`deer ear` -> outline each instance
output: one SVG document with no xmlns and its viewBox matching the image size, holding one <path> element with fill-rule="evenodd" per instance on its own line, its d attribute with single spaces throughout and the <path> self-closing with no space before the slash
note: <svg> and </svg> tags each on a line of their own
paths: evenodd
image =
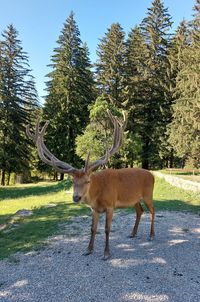
<svg viewBox="0 0 200 302">
<path fill-rule="evenodd" d="M 89 151 L 85 162 L 84 172 L 87 173 L 88 171 L 89 163 L 90 157 L 90 153 Z"/>
</svg>

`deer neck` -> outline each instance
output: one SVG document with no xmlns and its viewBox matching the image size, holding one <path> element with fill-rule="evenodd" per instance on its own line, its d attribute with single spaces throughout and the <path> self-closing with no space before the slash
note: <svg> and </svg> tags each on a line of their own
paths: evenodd
<svg viewBox="0 0 200 302">
<path fill-rule="evenodd" d="M 89 206 L 94 207 L 94 205 L 95 205 L 98 194 L 99 188 L 98 177 L 97 173 L 93 173 L 91 176 L 90 181 L 90 186 L 88 191 L 86 195 L 86 202 Z"/>
</svg>

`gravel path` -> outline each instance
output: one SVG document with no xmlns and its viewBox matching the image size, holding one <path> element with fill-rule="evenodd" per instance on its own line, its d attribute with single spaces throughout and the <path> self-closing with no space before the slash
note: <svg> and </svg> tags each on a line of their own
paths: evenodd
<svg viewBox="0 0 200 302">
<path fill-rule="evenodd" d="M 95 252 L 89 256 L 82 256 L 88 242 L 90 223 L 90 217 L 76 217 L 71 224 L 62 225 L 62 235 L 49 238 L 49 245 L 44 250 L 15 255 L 15 261 L 0 261 L 0 302 L 22 302 L 26 301 L 35 302 L 124 302 L 128 301 L 157 302 L 200 302 L 200 219 L 199 215 L 180 213 L 158 212 L 156 218 L 156 238 L 153 242 L 147 240 L 149 229 L 149 216 L 144 213 L 139 229 L 138 237 L 134 239 L 127 238 L 133 221 L 133 215 L 122 212 L 116 212 L 113 221 L 111 237 L 111 244 L 112 258 L 106 261 L 102 261 L 104 234 L 103 228 L 104 218 L 100 220 L 99 232 L 96 239 Z"/>
</svg>

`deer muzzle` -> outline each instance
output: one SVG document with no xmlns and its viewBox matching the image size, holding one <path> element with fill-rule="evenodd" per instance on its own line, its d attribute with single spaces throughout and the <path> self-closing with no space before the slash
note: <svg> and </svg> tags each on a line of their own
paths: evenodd
<svg viewBox="0 0 200 302">
<path fill-rule="evenodd" d="M 74 195 L 73 198 L 74 203 L 77 203 L 81 200 L 81 196 L 77 195 Z"/>
</svg>

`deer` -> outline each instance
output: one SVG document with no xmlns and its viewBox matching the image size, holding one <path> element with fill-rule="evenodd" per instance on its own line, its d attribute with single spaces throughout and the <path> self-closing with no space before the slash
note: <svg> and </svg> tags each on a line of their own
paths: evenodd
<svg viewBox="0 0 200 302">
<path fill-rule="evenodd" d="M 124 131 L 127 122 L 127 118 L 125 114 L 122 122 L 108 110 L 108 114 L 114 128 L 113 135 L 113 140 L 111 148 L 106 150 L 105 154 L 94 162 L 90 162 L 90 152 L 86 159 L 84 168 L 78 169 L 65 162 L 60 160 L 53 155 L 46 146 L 44 142 L 44 135 L 49 123 L 47 120 L 40 131 L 40 120 L 38 119 L 35 127 L 35 131 L 31 133 L 29 124 L 26 127 L 26 134 L 35 144 L 37 148 L 38 154 L 41 160 L 52 167 L 58 172 L 67 174 L 71 176 L 73 180 L 73 202 L 77 204 L 84 202 L 92 209 L 92 221 L 90 238 L 89 243 L 84 255 L 91 255 L 94 249 L 95 237 L 97 230 L 100 213 L 105 213 L 105 245 L 103 259 L 106 260 L 111 257 L 109 237 L 114 210 L 117 208 L 123 208 L 134 207 L 136 212 L 136 219 L 130 235 L 131 238 L 136 237 L 141 217 L 144 211 L 140 201 L 143 200 L 150 213 L 150 240 L 154 239 L 155 234 L 154 227 L 154 222 L 155 212 L 153 202 L 154 176 L 150 171 L 140 168 L 124 168 L 118 169 L 108 168 L 98 171 L 97 168 L 104 166 L 108 163 L 109 158 L 119 150 L 122 144 Z"/>
</svg>

